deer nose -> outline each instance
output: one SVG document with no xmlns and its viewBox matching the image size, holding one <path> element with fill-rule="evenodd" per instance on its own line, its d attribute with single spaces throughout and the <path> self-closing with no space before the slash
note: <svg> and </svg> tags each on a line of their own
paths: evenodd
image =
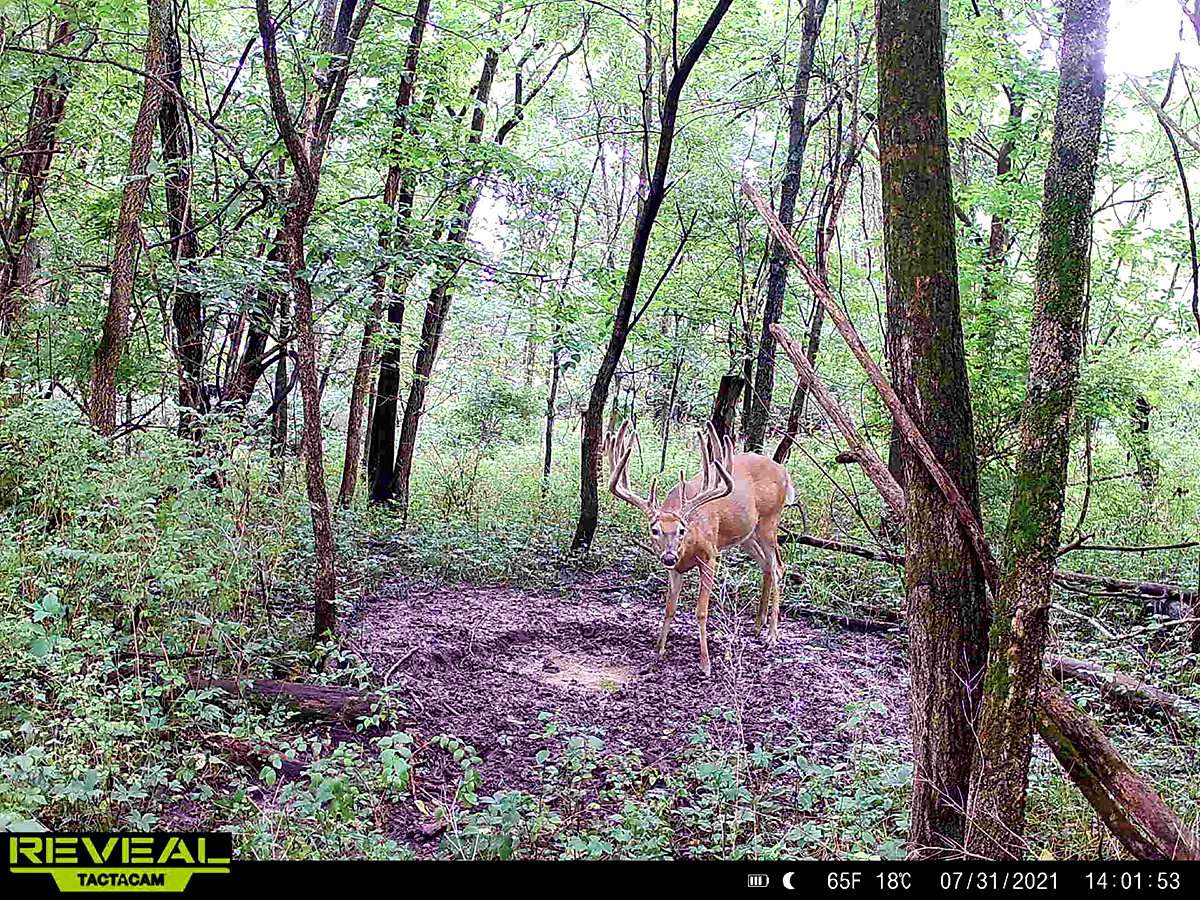
<svg viewBox="0 0 1200 900">
<path fill-rule="evenodd" d="M 661 555 L 661 560 L 664 565 L 669 568 L 677 564 L 678 560 L 678 556 L 674 553 L 669 551 Z"/>
</svg>

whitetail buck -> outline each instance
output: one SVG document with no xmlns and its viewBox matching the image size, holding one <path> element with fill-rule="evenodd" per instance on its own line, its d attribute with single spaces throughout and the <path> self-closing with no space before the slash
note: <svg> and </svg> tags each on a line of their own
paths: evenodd
<svg viewBox="0 0 1200 900">
<path fill-rule="evenodd" d="M 658 643 L 659 657 L 665 654 L 668 634 L 682 587 L 682 576 L 696 567 L 701 571 L 697 611 L 700 642 L 700 669 L 705 676 L 712 672 L 707 643 L 708 610 L 718 554 L 727 547 L 740 546 L 758 563 L 762 572 L 762 584 L 755 623 L 759 634 L 769 618 L 768 643 L 773 645 L 777 639 L 783 564 L 777 540 L 783 506 L 794 501 L 794 489 L 786 469 L 771 459 L 756 453 L 735 453 L 730 439 L 720 440 L 711 426 L 701 437 L 701 473 L 688 481 L 681 470 L 679 484 L 658 504 L 656 482 L 652 480 L 648 498 L 633 493 L 627 471 L 637 437 L 626 421 L 617 433 L 605 439 L 610 468 L 609 488 L 614 495 L 640 509 L 647 518 L 653 549 L 669 572 L 665 614 Z"/>
</svg>

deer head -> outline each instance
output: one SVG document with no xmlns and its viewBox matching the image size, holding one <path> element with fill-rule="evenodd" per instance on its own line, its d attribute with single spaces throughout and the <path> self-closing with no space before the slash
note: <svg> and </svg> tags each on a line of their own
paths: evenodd
<svg viewBox="0 0 1200 900">
<path fill-rule="evenodd" d="M 613 495 L 638 508 L 646 516 L 651 540 L 650 550 L 656 554 L 667 568 L 674 568 L 687 556 L 689 531 L 703 513 L 706 505 L 729 495 L 733 490 L 732 466 L 733 444 L 729 438 L 720 439 L 711 425 L 701 434 L 700 449 L 702 464 L 700 475 L 701 483 L 694 496 L 688 496 L 688 484 L 684 472 L 680 470 L 678 487 L 660 506 L 657 494 L 657 477 L 652 479 L 648 495 L 644 497 L 634 492 L 630 484 L 628 470 L 631 454 L 639 439 L 626 421 L 615 435 L 610 435 L 605 442 L 610 468 L 609 487 Z"/>
</svg>

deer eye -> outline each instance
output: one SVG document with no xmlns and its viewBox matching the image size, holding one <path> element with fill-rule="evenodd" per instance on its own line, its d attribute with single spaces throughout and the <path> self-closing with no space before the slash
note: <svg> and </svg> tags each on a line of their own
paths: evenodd
<svg viewBox="0 0 1200 900">
<path fill-rule="evenodd" d="M 657 524 L 651 525 L 651 533 L 655 536 L 661 535 L 661 529 Z"/>
</svg>

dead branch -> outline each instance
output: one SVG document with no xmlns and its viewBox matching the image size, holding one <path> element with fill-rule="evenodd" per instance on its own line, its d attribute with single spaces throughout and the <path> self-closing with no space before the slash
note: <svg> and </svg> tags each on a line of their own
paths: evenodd
<svg viewBox="0 0 1200 900">
<path fill-rule="evenodd" d="M 764 218 L 770 231 L 784 247 L 821 305 L 870 379 L 889 410 L 902 436 L 925 468 L 954 511 L 969 541 L 993 596 L 999 593 L 999 568 L 977 517 L 950 475 L 938 460 L 932 449 L 907 411 L 846 314 L 833 297 L 827 285 L 809 266 L 794 238 L 780 222 L 759 192 L 744 180 L 741 189 Z M 773 325 L 770 330 L 778 338 L 787 331 L 778 325 Z M 891 503 L 893 499 L 881 488 L 885 500 Z"/>
<path fill-rule="evenodd" d="M 1154 790 L 1127 764 L 1092 720 L 1067 697 L 1054 679 L 1043 678 L 1040 693 L 1038 729 L 1041 736 L 1073 782 L 1084 795 L 1109 830 L 1134 857 L 1140 860 L 1172 859 L 1177 860 L 1199 860 L 1200 855 L 1195 836 Z"/>
<path fill-rule="evenodd" d="M 1133 676 L 1108 670 L 1095 663 L 1064 657 L 1046 657 L 1047 669 L 1059 680 L 1073 680 L 1096 688 L 1104 698 L 1131 711 L 1178 719 L 1195 724 L 1200 724 L 1200 704 L 1152 686 Z"/>
<path fill-rule="evenodd" d="M 374 699 L 350 688 L 329 685 L 261 679 L 253 680 L 215 679 L 193 673 L 187 676 L 188 685 L 194 689 L 214 689 L 233 695 L 286 702 L 306 712 L 332 718 L 353 718 L 370 714 Z"/>
</svg>

